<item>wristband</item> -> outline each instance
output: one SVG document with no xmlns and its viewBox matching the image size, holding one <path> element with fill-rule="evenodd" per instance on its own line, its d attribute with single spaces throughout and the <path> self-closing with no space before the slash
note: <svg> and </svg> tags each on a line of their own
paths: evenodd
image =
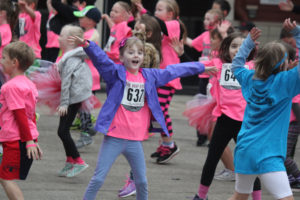
<svg viewBox="0 0 300 200">
<path fill-rule="evenodd" d="M 26 145 L 26 149 L 30 147 L 34 147 L 38 146 L 34 143 L 32 144 L 30 144 Z"/>
<path fill-rule="evenodd" d="M 89 42 L 86 40 L 85 39 L 83 44 L 80 44 L 77 46 L 85 48 L 89 45 Z"/>
</svg>

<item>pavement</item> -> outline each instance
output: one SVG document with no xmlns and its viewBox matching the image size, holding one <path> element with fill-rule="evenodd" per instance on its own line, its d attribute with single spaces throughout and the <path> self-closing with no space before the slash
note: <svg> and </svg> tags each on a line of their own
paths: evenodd
<svg viewBox="0 0 300 200">
<path fill-rule="evenodd" d="M 196 136 L 195 129 L 189 126 L 186 118 L 182 115 L 187 101 L 193 98 L 191 95 L 181 95 L 175 94 L 171 103 L 170 110 L 170 115 L 173 121 L 174 135 L 174 139 L 181 150 L 179 154 L 172 159 L 169 163 L 162 165 L 156 164 L 154 160 L 150 158 L 150 154 L 154 152 L 158 146 L 160 135 L 156 134 L 148 140 L 143 142 L 147 168 L 147 173 L 149 189 L 149 200 L 192 200 L 198 189 L 201 174 L 203 166 L 207 153 L 207 146 L 201 147 L 196 147 Z M 77 176 L 72 178 L 62 178 L 57 175 L 59 171 L 63 168 L 65 160 L 65 155 L 62 144 L 57 135 L 58 120 L 59 116 L 48 114 L 46 107 L 40 107 L 36 110 L 41 114 L 38 124 L 38 129 L 40 133 L 39 142 L 44 152 L 44 156 L 42 160 L 34 162 L 26 181 L 17 181 L 17 182 L 24 194 L 25 199 L 36 200 L 81 200 L 87 186 L 95 168 L 97 159 L 98 151 L 103 138 L 103 134 L 98 134 L 94 136 L 94 143 L 79 150 L 83 159 L 89 164 L 89 168 L 85 171 Z M 98 193 L 97 200 L 120 200 L 117 195 L 119 190 L 123 185 L 130 168 L 125 158 L 121 155 L 113 165 L 106 179 L 104 184 Z M 208 194 L 209 200 L 226 200 L 234 193 L 234 182 L 227 182 L 214 180 Z M 263 189 L 262 200 L 268 200 L 274 199 Z M 96 93 L 97 97 L 104 103 L 106 97 L 105 93 Z M 298 145 L 296 149 L 295 159 L 299 165 L 300 150 Z M 7 199 L 4 191 L 0 186 L 0 200 Z M 72 131 L 72 136 L 76 141 L 79 137 L 79 131 Z M 223 169 L 223 165 L 220 162 L 217 168 L 217 172 Z M 300 199 L 300 193 L 295 193 L 295 200 Z M 134 200 L 135 196 L 123 198 L 129 200 Z M 97 116 L 100 110 L 96 110 L 92 113 Z M 229 146 L 234 149 L 234 144 L 232 141 Z"/>
</svg>

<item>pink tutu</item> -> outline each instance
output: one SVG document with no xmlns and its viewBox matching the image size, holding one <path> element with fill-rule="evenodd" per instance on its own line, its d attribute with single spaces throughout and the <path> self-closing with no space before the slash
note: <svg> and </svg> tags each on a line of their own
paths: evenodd
<svg viewBox="0 0 300 200">
<path fill-rule="evenodd" d="M 194 127 L 202 134 L 208 134 L 210 130 L 211 126 L 211 124 L 215 118 L 212 114 L 212 112 L 216 105 L 216 101 L 214 99 L 202 94 L 197 94 L 194 98 L 186 103 L 186 110 L 182 114 L 188 118 L 189 125 Z"/>
<path fill-rule="evenodd" d="M 50 108 L 50 112 L 52 113 L 56 112 L 57 107 L 60 105 L 61 87 L 61 79 L 56 64 L 52 63 L 50 66 L 42 68 L 31 73 L 30 73 L 29 77 L 35 84 L 38 90 L 38 105 L 45 105 L 49 107 Z M 91 97 L 83 102 L 81 107 L 80 110 L 82 110 L 86 112 L 89 112 L 95 108 L 99 108 L 101 107 L 101 103 L 95 95 L 92 95 Z"/>
</svg>

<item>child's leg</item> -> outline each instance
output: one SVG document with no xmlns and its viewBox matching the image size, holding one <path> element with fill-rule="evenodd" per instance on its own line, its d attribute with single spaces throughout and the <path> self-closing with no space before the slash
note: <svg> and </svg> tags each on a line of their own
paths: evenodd
<svg viewBox="0 0 300 200">
<path fill-rule="evenodd" d="M 116 138 L 108 136 L 105 136 L 99 151 L 97 164 L 96 167 L 93 177 L 92 177 L 86 190 L 84 196 L 84 200 L 92 200 L 96 198 L 97 193 L 101 187 L 111 167 L 115 161 L 118 156 L 122 153 L 124 144 L 126 140 Z"/>
<path fill-rule="evenodd" d="M 252 193 L 254 182 L 257 177 L 257 175 L 252 175 L 238 174 L 237 172 L 236 177 L 235 187 L 235 191 L 234 195 L 228 200 L 247 200 L 249 196 L 250 193 Z"/>
<path fill-rule="evenodd" d="M 144 153 L 142 143 L 139 141 L 128 141 L 128 144 L 126 150 L 124 151 L 124 155 L 127 159 L 129 163 L 132 170 L 136 187 L 137 196 L 136 197 L 137 200 L 147 200 L 148 198 L 147 180 L 146 175 L 146 166 L 144 157 Z"/>
<path fill-rule="evenodd" d="M 80 157 L 79 153 L 75 145 L 74 141 L 71 136 L 70 132 L 70 128 L 75 117 L 80 107 L 81 103 L 75 103 L 77 104 L 73 104 L 69 105 L 67 115 L 60 117 L 60 120 L 58 130 L 58 135 L 62 141 L 66 154 L 67 157 L 70 156 L 75 159 L 76 158 Z"/>
<path fill-rule="evenodd" d="M 266 188 L 272 195 L 275 199 L 284 200 L 293 200 L 293 196 L 288 179 L 288 177 L 285 171 L 278 171 L 276 172 L 271 172 L 259 175 L 261 181 Z"/>
<path fill-rule="evenodd" d="M 24 200 L 23 194 L 16 182 L 12 181 L 13 180 L 8 180 L 0 179 L 0 182 L 3 187 L 3 189 L 4 189 L 9 200 Z"/>
</svg>

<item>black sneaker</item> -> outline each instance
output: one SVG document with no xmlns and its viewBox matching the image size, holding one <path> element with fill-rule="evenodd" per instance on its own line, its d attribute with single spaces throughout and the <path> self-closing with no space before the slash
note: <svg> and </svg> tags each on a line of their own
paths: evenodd
<svg viewBox="0 0 300 200">
<path fill-rule="evenodd" d="M 157 159 L 157 163 L 161 164 L 166 163 L 169 161 L 176 155 L 180 152 L 180 150 L 174 142 L 174 146 L 175 147 L 171 148 L 167 146 L 162 146 L 161 148 L 161 152 L 158 158 Z"/>
<path fill-rule="evenodd" d="M 156 152 L 153 153 L 149 156 L 152 158 L 158 158 L 160 156 L 161 150 L 163 147 L 161 144 L 157 149 Z"/>
<path fill-rule="evenodd" d="M 197 138 L 198 136 L 197 144 L 195 145 L 200 146 L 205 146 L 207 142 L 207 135 L 203 135 L 198 132 L 197 133 Z"/>
<path fill-rule="evenodd" d="M 195 200 L 208 200 L 207 196 L 206 199 L 201 198 L 196 194 L 194 198 L 192 199 Z"/>
<path fill-rule="evenodd" d="M 298 181 L 296 181 L 290 184 L 290 185 L 293 192 L 300 192 L 300 182 Z"/>
</svg>

